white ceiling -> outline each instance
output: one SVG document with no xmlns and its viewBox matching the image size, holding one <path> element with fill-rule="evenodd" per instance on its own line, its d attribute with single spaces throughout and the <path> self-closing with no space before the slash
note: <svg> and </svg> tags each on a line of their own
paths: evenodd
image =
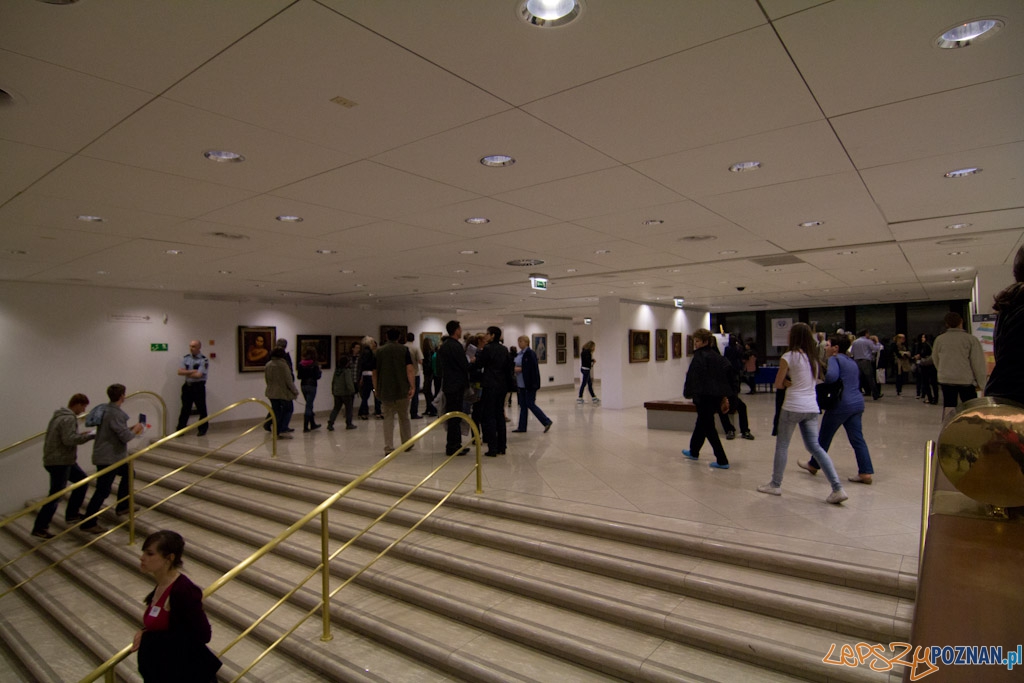
<svg viewBox="0 0 1024 683">
<path fill-rule="evenodd" d="M 260 301 L 280 297 L 324 304 L 485 313 L 497 322 L 507 314 L 596 315 L 599 296 L 654 302 L 682 295 L 695 306 L 731 311 L 968 297 L 976 267 L 1009 263 L 1024 237 L 1024 4 L 1017 0 L 941 0 L 890 2 L 787 0 L 585 0 L 578 21 L 552 30 L 530 26 L 516 15 L 521 0 L 180 0 L 84 0 L 64 6 L 29 0 L 0 2 L 0 231 L 0 279 L 168 290 Z M 960 22 L 990 15 L 1006 22 L 993 38 L 955 51 L 933 47 L 937 35 Z M 203 157 L 208 149 L 241 152 L 244 163 L 216 164 Z M 498 152 L 516 157 L 510 168 L 484 168 L 478 159 Z M 531 271 L 550 275 L 550 290 L 532 295 L 526 280 Z M 969 165 L 984 172 L 953 181 L 942 174 Z M 731 163 L 760 160 L 758 172 L 729 173 Z M 787 256 L 790 265 L 762 265 L 750 259 Z M 512 259 L 540 259 L 540 267 L 509 266 Z M 302 223 L 281 223 L 277 215 L 302 215 Z M 491 219 L 485 226 L 464 223 L 476 215 Z M 102 216 L 103 222 L 80 222 L 78 215 Z"/>
</svg>

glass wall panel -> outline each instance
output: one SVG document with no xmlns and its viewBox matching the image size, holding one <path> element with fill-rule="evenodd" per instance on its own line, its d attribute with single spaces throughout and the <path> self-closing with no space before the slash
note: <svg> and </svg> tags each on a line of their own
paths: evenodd
<svg viewBox="0 0 1024 683">
<path fill-rule="evenodd" d="M 830 307 L 828 308 L 813 308 L 809 309 L 809 323 L 815 331 L 823 332 L 827 335 L 831 335 L 837 332 L 838 329 L 845 329 L 845 307 Z"/>
<path fill-rule="evenodd" d="M 907 305 L 908 330 L 905 331 L 912 339 L 917 339 L 922 332 L 934 337 L 946 330 L 943 321 L 945 315 L 950 309 L 950 301 L 936 301 L 934 302 L 927 302 L 911 303 Z"/>
<path fill-rule="evenodd" d="M 756 326 L 756 312 L 736 312 L 738 313 L 728 313 L 724 327 L 727 334 L 735 335 L 743 342 L 753 338 L 756 342 L 758 336 Z M 718 332 L 717 323 L 713 332 Z"/>
<path fill-rule="evenodd" d="M 858 335 L 861 330 L 868 329 L 873 336 L 877 336 L 882 343 L 888 343 L 896 332 L 895 327 L 895 308 L 893 304 L 881 304 L 877 305 L 855 306 L 856 328 L 853 334 Z"/>
</svg>

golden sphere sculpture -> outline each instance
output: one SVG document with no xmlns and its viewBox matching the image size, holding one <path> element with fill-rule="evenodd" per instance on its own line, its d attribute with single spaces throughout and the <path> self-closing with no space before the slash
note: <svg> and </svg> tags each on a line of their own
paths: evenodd
<svg viewBox="0 0 1024 683">
<path fill-rule="evenodd" d="M 938 442 L 938 458 L 941 469 L 949 480 L 960 492 L 976 501 L 1000 508 L 1024 506 L 1024 405 L 1005 399 L 985 397 L 966 401 L 943 426 Z"/>
</svg>

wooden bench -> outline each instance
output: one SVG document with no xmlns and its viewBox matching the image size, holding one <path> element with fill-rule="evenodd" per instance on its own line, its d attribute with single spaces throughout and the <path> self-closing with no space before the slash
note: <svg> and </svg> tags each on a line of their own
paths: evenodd
<svg viewBox="0 0 1024 683">
<path fill-rule="evenodd" d="M 696 421 L 696 409 L 691 400 L 682 398 L 651 401 L 643 403 L 647 413 L 647 428 L 678 431 L 693 431 Z"/>
</svg>

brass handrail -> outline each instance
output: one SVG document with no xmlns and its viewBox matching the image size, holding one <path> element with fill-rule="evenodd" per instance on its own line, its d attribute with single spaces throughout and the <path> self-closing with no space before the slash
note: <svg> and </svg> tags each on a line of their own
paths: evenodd
<svg viewBox="0 0 1024 683">
<path fill-rule="evenodd" d="M 933 503 L 936 472 L 937 452 L 936 444 L 930 439 L 925 446 L 921 523 L 919 547 L 918 576 L 920 576 L 923 560 L 930 515 Z"/>
<path fill-rule="evenodd" d="M 323 501 L 281 533 L 224 574 L 204 590 L 203 597 L 208 598 L 315 518 L 321 515 L 321 563 L 217 654 L 222 656 L 266 619 L 318 573 L 322 573 L 322 603 L 313 608 L 292 627 L 270 645 L 233 680 L 238 680 L 296 630 L 319 609 L 323 609 L 323 640 L 330 640 L 330 598 L 365 571 L 392 548 L 413 532 L 435 511 L 475 472 L 476 476 L 476 493 L 482 493 L 482 441 L 478 427 L 468 414 L 458 412 L 448 412 L 436 419 L 361 475 Z M 345 496 L 413 446 L 429 432 L 451 419 L 463 419 L 469 424 L 476 449 L 476 460 L 473 469 L 450 490 L 414 525 L 333 591 L 329 591 L 330 561 L 380 521 L 454 459 L 450 456 L 365 528 L 328 556 L 329 533 L 328 510 Z M 82 679 L 79 683 L 91 683 L 103 676 L 106 681 L 114 682 L 114 667 L 130 654 L 132 645 L 127 645 Z"/>
<path fill-rule="evenodd" d="M 142 390 L 126 395 L 125 400 L 141 394 L 153 395 L 161 405 L 161 435 L 167 435 L 167 410 L 166 403 L 160 395 L 150 391 Z M 46 435 L 46 429 L 40 432 L 4 447 L 0 449 L 0 455 L 17 447 L 25 444 L 42 437 Z M 86 414 L 78 416 L 78 420 L 84 420 Z"/>
<path fill-rule="evenodd" d="M 236 402 L 195 423 L 162 438 L 117 462 L 105 467 L 60 491 L 0 520 L 0 530 L 21 517 L 37 511 L 50 502 L 58 500 L 64 495 L 91 482 L 127 464 L 130 479 L 127 520 L 115 526 L 66 555 L 54 564 L 39 571 L 1 593 L 1 598 L 51 568 L 76 555 L 119 528 L 127 524 L 129 532 L 129 545 L 134 544 L 135 526 L 135 512 L 133 476 L 134 461 L 149 452 L 195 429 L 216 417 L 249 403 L 256 403 L 268 409 L 269 405 L 261 399 L 249 398 Z M 112 506 L 107 505 L 95 513 L 67 527 L 53 538 L 46 540 L 0 566 L 1 570 L 36 552 L 41 548 L 89 521 L 96 519 Z M 277 430 L 276 417 L 271 409 L 272 430 L 271 437 L 272 458 L 277 456 L 276 434 Z M 259 422 L 236 439 L 244 436 L 263 425 L 264 421 Z M 202 457 L 209 457 L 224 445 Z M 149 510 L 165 502 L 160 501 Z M 238 457 L 251 453 L 254 448 Z M 114 505 L 125 501 L 118 499 Z M 180 492 L 176 492 L 168 498 L 176 496 Z"/>
</svg>

